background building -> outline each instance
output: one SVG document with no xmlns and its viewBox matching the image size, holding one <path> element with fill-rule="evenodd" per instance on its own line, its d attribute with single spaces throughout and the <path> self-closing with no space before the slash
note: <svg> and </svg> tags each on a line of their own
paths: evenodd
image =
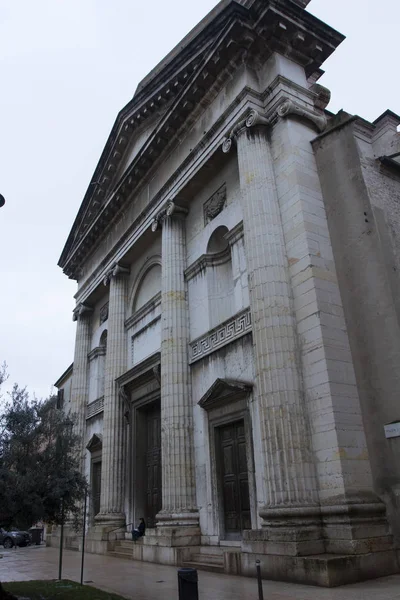
<svg viewBox="0 0 400 600">
<path fill-rule="evenodd" d="M 119 113 L 58 264 L 78 283 L 74 316 L 77 326 L 74 366 L 57 382 L 64 390 L 64 404 L 77 414 L 77 428 L 82 438 L 82 466 L 93 486 L 88 546 L 91 551 L 128 553 L 136 559 L 173 564 L 195 564 L 233 573 L 254 574 L 254 559 L 260 559 L 267 577 L 331 585 L 397 572 L 396 548 L 399 540 L 399 440 L 394 422 L 400 419 L 398 408 L 399 320 L 399 117 L 388 111 L 372 124 L 342 112 L 335 116 L 328 112 L 329 91 L 317 84 L 322 64 L 344 37 L 305 11 L 306 0 L 239 1 L 222 1 L 139 85 L 132 101 Z M 145 537 L 134 546 L 124 539 L 126 526 L 143 516 L 149 526 Z"/>
</svg>

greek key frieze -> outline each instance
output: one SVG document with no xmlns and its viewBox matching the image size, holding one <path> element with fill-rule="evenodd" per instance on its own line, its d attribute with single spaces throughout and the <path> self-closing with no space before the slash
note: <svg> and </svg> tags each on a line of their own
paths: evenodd
<svg viewBox="0 0 400 600">
<path fill-rule="evenodd" d="M 209 332 L 204 336 L 190 343 L 189 348 L 189 360 L 190 364 L 197 361 L 248 333 L 252 331 L 251 315 L 250 308 L 240 313 L 213 330 Z"/>
<path fill-rule="evenodd" d="M 87 405 L 87 410 L 86 419 L 89 419 L 96 415 L 101 413 L 104 409 L 104 396 L 102 396 L 94 401 Z"/>
</svg>

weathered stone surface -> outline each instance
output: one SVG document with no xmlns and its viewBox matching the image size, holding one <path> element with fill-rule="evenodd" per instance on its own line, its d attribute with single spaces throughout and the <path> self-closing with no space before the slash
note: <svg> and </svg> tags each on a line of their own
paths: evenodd
<svg viewBox="0 0 400 600">
<path fill-rule="evenodd" d="M 60 260 L 65 273 L 78 280 L 76 317 L 78 322 L 72 383 L 70 368 L 59 380 L 66 410 L 77 409 L 86 472 L 92 488 L 87 549 L 95 553 L 122 552 L 138 560 L 180 565 L 198 563 L 219 571 L 254 575 L 254 560 L 260 559 L 265 577 L 331 586 L 395 572 L 397 564 L 391 528 L 399 545 L 400 437 L 386 438 L 384 426 L 398 420 L 400 337 L 400 235 L 399 117 L 388 110 L 372 124 L 341 111 L 335 118 L 326 110 L 331 93 L 317 83 L 322 64 L 344 37 L 305 12 L 307 0 L 221 2 L 140 84 L 132 101 L 119 115 L 95 175 L 84 202 Z M 132 548 L 125 538 L 142 515 L 152 526 Z"/>
</svg>

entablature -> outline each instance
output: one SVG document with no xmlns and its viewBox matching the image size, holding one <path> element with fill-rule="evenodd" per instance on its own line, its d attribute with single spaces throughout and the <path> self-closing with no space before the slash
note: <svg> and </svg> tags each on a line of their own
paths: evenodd
<svg viewBox="0 0 400 600">
<path fill-rule="evenodd" d="M 244 55 L 259 54 L 262 49 L 268 48 L 268 52 L 278 52 L 287 56 L 304 66 L 311 76 L 342 40 L 342 36 L 293 3 L 270 0 L 266 8 L 264 2 L 255 2 L 250 10 L 232 1 L 218 16 L 220 27 L 212 20 L 208 37 L 204 34 L 202 43 L 203 53 L 197 65 L 193 58 L 194 49 L 200 41 L 193 42 L 194 46 L 188 53 L 191 57 L 191 73 L 188 65 L 183 70 L 183 57 L 177 58 L 168 67 L 168 77 L 177 77 L 172 86 L 177 92 L 171 106 L 116 185 L 108 187 L 112 183 L 100 180 L 109 171 L 114 172 L 117 167 L 107 164 L 106 158 L 114 148 L 118 134 L 118 141 L 124 149 L 128 141 L 126 136 L 119 136 L 119 130 L 114 132 L 115 139 L 109 141 L 83 203 L 59 262 L 68 276 L 75 279 L 79 278 L 79 268 L 90 252 L 98 243 L 124 205 L 147 179 L 154 166 L 164 155 L 171 142 L 213 85 L 221 80 L 221 75 L 234 61 Z M 141 108 L 140 102 L 153 96 L 145 86 L 137 98 L 139 113 L 132 122 L 124 122 L 128 134 L 136 121 L 145 118 L 146 107 Z M 167 74 L 162 72 L 150 81 L 153 87 L 163 83 Z M 122 153 L 117 149 L 115 159 L 120 160 Z"/>
<path fill-rule="evenodd" d="M 198 175 L 203 167 L 210 165 L 210 161 L 220 161 L 222 143 L 242 121 L 254 112 L 261 114 L 273 125 L 280 118 L 289 118 L 289 110 L 283 115 L 279 115 L 279 108 L 290 101 L 291 106 L 298 107 L 293 116 L 299 119 L 298 111 L 302 112 L 304 118 L 317 130 L 325 125 L 326 119 L 321 109 L 313 110 L 319 99 L 318 93 L 304 88 L 279 75 L 262 94 L 246 86 L 216 120 L 212 129 L 200 139 L 190 154 L 182 162 L 179 168 L 174 172 L 150 201 L 146 207 L 128 227 L 80 287 L 76 295 L 77 301 L 84 302 L 101 285 L 104 274 L 114 262 L 124 261 L 127 254 L 151 226 L 157 213 L 164 209 L 170 198 L 179 198 L 190 210 L 190 204 L 185 197 L 185 186 Z"/>
</svg>

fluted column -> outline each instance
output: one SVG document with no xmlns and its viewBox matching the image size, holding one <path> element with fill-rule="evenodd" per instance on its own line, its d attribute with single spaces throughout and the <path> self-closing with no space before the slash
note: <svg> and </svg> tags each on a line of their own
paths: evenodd
<svg viewBox="0 0 400 600">
<path fill-rule="evenodd" d="M 184 272 L 186 264 L 185 223 L 185 210 L 170 202 L 167 207 L 153 222 L 153 231 L 162 223 L 162 330 L 161 353 L 161 427 L 162 449 L 162 511 L 157 515 L 158 525 L 198 525 L 198 513 L 195 507 L 195 483 L 193 433 L 193 415 L 189 379 L 189 371 L 187 350 L 189 338 L 188 307 L 185 288 Z"/>
<path fill-rule="evenodd" d="M 104 284 L 110 286 L 107 346 L 105 365 L 105 378 L 102 461 L 100 513 L 96 517 L 97 522 L 112 526 L 117 526 L 125 523 L 124 504 L 125 479 L 124 456 L 124 445 L 126 424 L 124 420 L 124 405 L 119 396 L 116 380 L 127 369 L 127 346 L 125 336 L 125 316 L 127 296 L 127 276 L 129 270 L 116 264 L 107 275 Z"/>
<path fill-rule="evenodd" d="M 75 308 L 73 315 L 73 320 L 77 322 L 74 356 L 71 396 L 71 412 L 74 416 L 75 422 L 74 430 L 80 441 L 81 470 L 84 475 L 85 467 L 84 461 L 85 453 L 85 427 L 86 407 L 88 399 L 88 355 L 90 348 L 91 318 L 92 308 L 82 303 Z"/>
<path fill-rule="evenodd" d="M 225 153 L 236 140 L 239 171 L 253 329 L 254 351 L 256 371 L 255 391 L 260 419 L 265 505 L 259 510 L 265 526 L 270 532 L 314 518 L 319 520 L 319 509 L 317 501 L 316 480 L 305 413 L 302 383 L 299 371 L 297 341 L 286 252 L 271 155 L 267 135 L 269 122 L 253 111 L 247 119 L 238 124 L 223 146 Z M 323 551 L 316 532 L 315 543 L 308 546 L 309 552 Z"/>
</svg>

